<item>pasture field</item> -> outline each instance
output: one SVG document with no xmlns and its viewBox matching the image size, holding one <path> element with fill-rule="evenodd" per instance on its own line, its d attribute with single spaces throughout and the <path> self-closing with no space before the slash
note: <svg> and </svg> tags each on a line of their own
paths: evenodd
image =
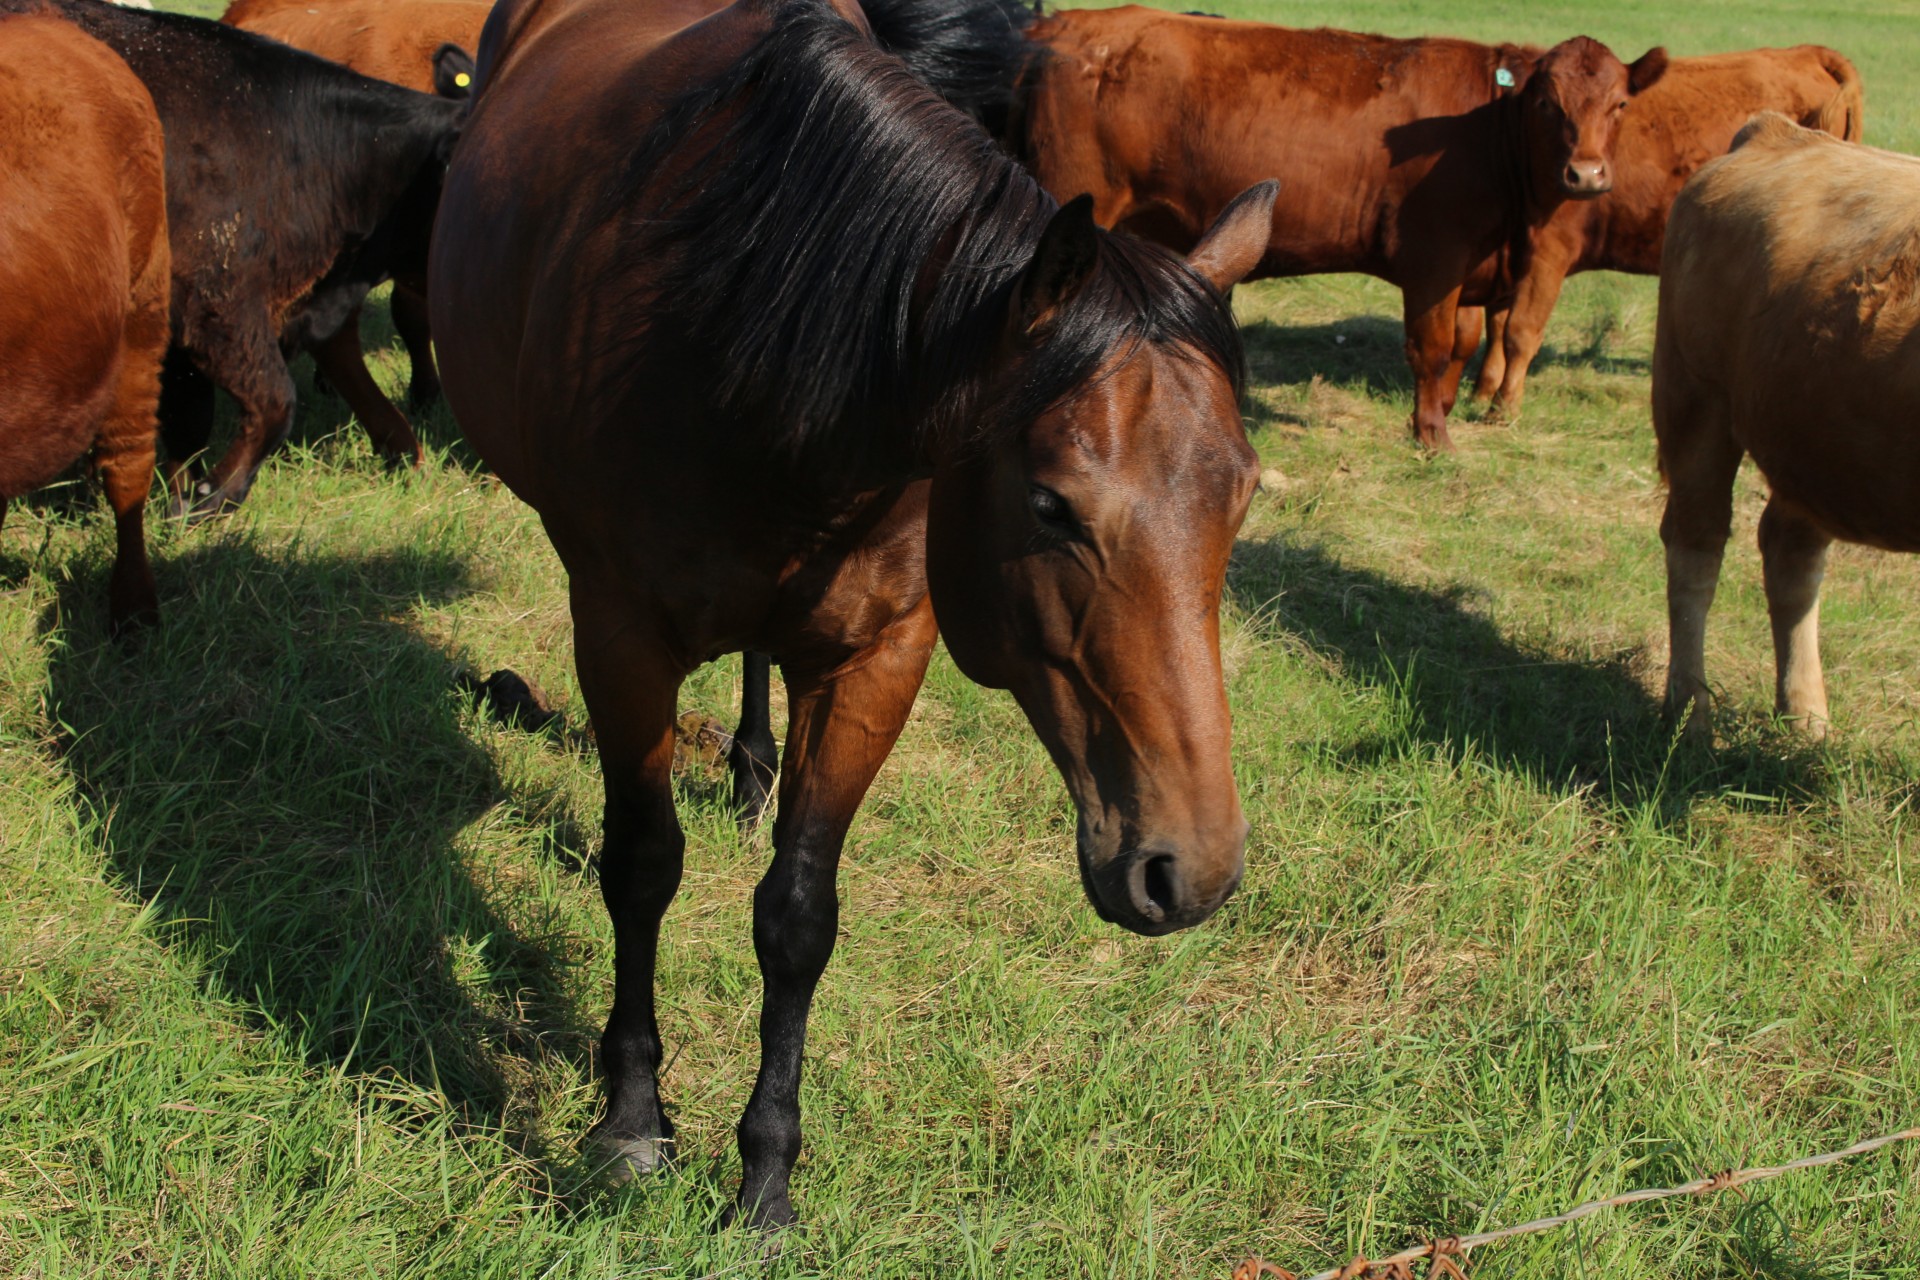
<svg viewBox="0 0 1920 1280">
<path fill-rule="evenodd" d="M 1826 1150 L 1920 1120 L 1920 864 L 1906 885 L 1920 755 L 1920 563 L 1840 547 L 1826 589 L 1826 655 L 1837 734 L 1810 748 L 1770 720 L 1771 657 L 1752 535 L 1762 485 L 1748 470 L 1708 651 L 1725 703 L 1714 753 L 1672 752 L 1656 711 L 1666 631 L 1647 387 L 1653 282 L 1590 274 L 1571 283 L 1515 427 L 1456 422 L 1457 456 L 1421 457 L 1403 435 L 1410 399 L 1393 289 L 1344 276 L 1241 288 L 1254 376 L 1248 428 L 1280 484 L 1256 499 L 1233 566 L 1225 635 L 1241 782 L 1253 828 L 1245 888 L 1206 927 L 1154 942 L 1102 926 L 1080 894 L 1065 792 L 1009 698 L 970 686 L 943 657 L 848 842 L 840 948 L 814 1007 L 796 1200 L 808 1228 L 769 1264 L 755 1238 L 708 1229 L 739 1176 L 731 1129 L 753 1080 L 758 989 L 747 910 L 768 837 L 735 833 L 720 782 L 695 768 L 682 781 L 689 873 L 663 936 L 661 1013 L 683 1163 L 672 1176 L 614 1189 L 580 1166 L 576 1143 L 598 1105 L 592 1055 L 610 993 L 610 933 L 591 870 L 601 808 L 596 764 L 569 737 L 497 727 L 452 689 L 456 667 L 511 667 L 539 681 L 579 729 L 563 578 L 535 520 L 476 463 L 443 408 L 422 423 L 431 460 L 417 476 L 386 475 L 336 399 L 314 392 L 303 360 L 297 435 L 234 518 L 192 531 L 152 522 L 164 626 L 128 649 L 104 636 L 111 522 L 79 481 L 13 507 L 0 543 L 0 1275 L 43 1277 L 1223 1277 L 1249 1251 L 1302 1270 L 1540 1215 L 1592 1196 Z M 1920 1278 L 1920 1150 L 1899 1150 L 1712 1200 L 1617 1212 L 1475 1257 L 1476 1278 Z M 1632 57 L 1657 40 L 1679 53 L 1818 39 L 1855 57 L 1867 78 L 1869 142 L 1920 152 L 1920 14 L 1912 3 L 1487 3 L 1214 1 L 1238 16 L 1544 41 L 1585 29 Z M 699 672 L 682 704 L 732 721 L 738 663 Z M 378 376 L 403 386 L 404 356 L 381 334 Z"/>
</svg>

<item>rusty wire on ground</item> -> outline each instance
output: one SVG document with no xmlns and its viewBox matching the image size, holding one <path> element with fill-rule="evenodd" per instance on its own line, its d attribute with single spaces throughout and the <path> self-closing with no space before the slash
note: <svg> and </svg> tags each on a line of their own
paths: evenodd
<svg viewBox="0 0 1920 1280">
<path fill-rule="evenodd" d="M 1261 1280 L 1262 1276 L 1285 1280 L 1414 1280 L 1412 1264 L 1424 1260 L 1433 1260 L 1425 1280 L 1465 1280 L 1459 1261 L 1472 1249 L 1506 1239 L 1553 1230 L 1606 1209 L 1676 1197 L 1708 1195 L 1801 1170 L 1832 1164 L 1903 1141 L 1920 1139 L 1920 1125 L 1896 1133 L 1856 1143 L 1848 1148 L 1781 1164 L 1738 1171 L 1728 1170 L 1675 1187 L 1644 1189 L 1592 1201 L 1561 1214 L 1489 1232 L 1441 1239 L 1376 1260 L 1358 1257 L 1345 1265 L 1304 1278 L 1258 1257 L 1250 1257 L 1234 1270 L 1232 1280 Z"/>
</svg>

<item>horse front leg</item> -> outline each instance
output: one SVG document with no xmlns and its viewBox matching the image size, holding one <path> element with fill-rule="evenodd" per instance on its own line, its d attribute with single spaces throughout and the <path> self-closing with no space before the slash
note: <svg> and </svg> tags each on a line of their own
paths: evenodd
<svg viewBox="0 0 1920 1280">
<path fill-rule="evenodd" d="M 661 1102 L 658 1081 L 662 1049 L 655 1011 L 655 969 L 660 925 L 681 880 L 685 840 L 675 814 L 671 784 L 675 700 L 684 674 L 653 641 L 653 630 L 620 608 L 618 590 L 575 573 L 572 590 L 577 673 L 595 731 L 606 797 L 604 839 L 599 868 L 601 893 L 614 930 L 614 1000 L 601 1043 L 600 1063 L 606 1087 L 606 1111 L 589 1136 L 588 1143 L 619 1178 L 654 1172 L 671 1159 L 674 1130 Z"/>
<path fill-rule="evenodd" d="M 791 711 L 774 836 L 775 856 L 754 897 L 754 940 L 764 982 L 761 1022 L 762 1059 L 756 1085 L 737 1132 L 744 1166 L 736 1216 L 762 1228 L 782 1227 L 794 1221 L 788 1182 L 801 1145 L 799 1090 L 807 1018 L 815 987 L 830 958 L 838 923 L 837 869 L 844 838 L 856 809 L 902 729 L 923 678 L 937 633 L 929 600 L 890 623 L 875 644 L 829 672 L 786 671 Z"/>
</svg>

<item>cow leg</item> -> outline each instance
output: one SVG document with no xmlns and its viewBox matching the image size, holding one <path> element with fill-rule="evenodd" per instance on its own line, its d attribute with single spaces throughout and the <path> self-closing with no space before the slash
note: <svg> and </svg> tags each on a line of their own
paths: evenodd
<svg viewBox="0 0 1920 1280">
<path fill-rule="evenodd" d="M 196 367 L 188 351 L 175 346 L 168 351 L 162 364 L 159 412 L 161 440 L 165 456 L 161 469 L 162 479 L 170 495 L 169 514 L 183 516 L 195 479 L 205 471 L 204 455 L 210 442 L 215 414 L 215 384 Z"/>
<path fill-rule="evenodd" d="M 1673 385 L 1683 374 L 1663 382 L 1655 379 L 1655 416 L 1662 469 L 1668 481 L 1668 496 L 1660 530 L 1666 553 L 1670 662 L 1664 706 L 1670 723 L 1685 716 L 1687 738 L 1704 745 L 1712 742 L 1711 698 L 1704 667 L 1705 630 L 1731 525 L 1733 487 L 1743 450 L 1731 433 L 1725 400 L 1707 388 L 1678 389 Z"/>
<path fill-rule="evenodd" d="M 394 326 L 408 353 L 411 369 L 407 406 L 416 413 L 424 411 L 440 398 L 441 388 L 430 338 L 429 308 L 425 295 L 396 282 L 391 293 L 390 309 Z"/>
<path fill-rule="evenodd" d="M 765 983 L 761 1019 L 762 1060 L 756 1086 L 738 1129 L 744 1176 L 737 1203 L 737 1215 L 760 1227 L 780 1227 L 794 1221 L 788 1181 L 800 1147 L 799 1087 L 806 1023 L 815 986 L 830 957 L 838 925 L 837 868 L 845 833 L 875 774 L 895 743 L 923 679 L 936 635 L 930 602 L 924 601 L 888 626 L 875 645 L 829 673 L 786 670 L 791 712 L 774 834 L 775 856 L 755 894 L 754 941 Z"/>
<path fill-rule="evenodd" d="M 1810 522 L 1793 512 L 1776 496 L 1769 502 L 1760 519 L 1758 532 L 1776 661 L 1776 708 L 1779 715 L 1794 721 L 1813 738 L 1825 737 L 1830 723 L 1818 643 L 1819 593 L 1831 538 Z"/>
<path fill-rule="evenodd" d="M 1480 344 L 1485 312 L 1481 307 L 1459 307 L 1456 312 L 1454 338 L 1450 362 L 1446 371 L 1443 392 L 1443 407 L 1446 414 L 1450 415 L 1456 403 L 1466 364 L 1476 353 Z"/>
<path fill-rule="evenodd" d="M 317 366 L 330 380 L 366 432 L 374 448 L 391 467 L 417 466 L 422 458 L 422 449 L 405 416 L 390 402 L 373 379 L 365 363 L 360 331 L 361 310 L 357 307 L 334 334 L 309 346 Z"/>
<path fill-rule="evenodd" d="M 158 599 L 144 534 L 144 511 L 153 483 L 158 435 L 156 412 L 161 390 L 160 350 L 164 348 L 166 321 L 163 313 L 144 317 L 129 326 L 131 338 L 139 339 L 126 351 L 112 409 L 103 422 L 95 448 L 95 459 L 109 505 L 115 513 L 117 550 L 109 591 L 110 626 L 115 634 L 158 621 Z"/>
<path fill-rule="evenodd" d="M 196 363 L 238 402 L 241 418 L 233 443 L 205 479 L 196 485 L 189 518 L 199 520 L 227 512 L 244 501 L 265 458 L 283 443 L 290 429 L 295 402 L 294 383 L 278 344 L 263 325 L 204 336 Z"/>
<path fill-rule="evenodd" d="M 1422 298 L 1422 291 L 1411 286 L 1405 290 L 1406 324 L 1406 354 L 1414 376 L 1414 409 L 1410 424 L 1415 439 L 1426 448 L 1450 452 L 1454 447 L 1447 429 L 1447 376 L 1452 361 L 1456 337 L 1457 287 L 1436 298 Z"/>
<path fill-rule="evenodd" d="M 1504 344 L 1511 306 L 1486 308 L 1486 335 L 1485 354 L 1477 374 L 1471 397 L 1474 402 L 1484 404 L 1490 401 L 1500 386 L 1506 367 Z"/>
<path fill-rule="evenodd" d="M 1489 418 L 1510 422 L 1518 419 L 1530 366 L 1542 344 L 1545 330 L 1566 279 L 1567 263 L 1544 248 L 1536 254 L 1520 284 L 1507 320 L 1504 338 L 1504 366 L 1502 379 L 1494 394 L 1488 414 Z"/>
<path fill-rule="evenodd" d="M 604 840 L 600 861 L 600 887 L 614 933 L 614 999 L 601 1043 L 601 1064 L 606 1090 L 606 1109 L 587 1141 L 621 1178 L 654 1172 L 671 1159 L 674 1130 L 661 1102 L 657 1077 L 663 1055 L 653 999 L 660 923 L 678 889 L 683 868 L 684 838 L 675 813 L 671 785 L 675 699 L 684 675 L 619 604 L 620 590 L 575 573 L 572 590 L 577 672 L 595 732 L 605 791 Z"/>
<path fill-rule="evenodd" d="M 729 754 L 735 814 L 743 826 L 757 825 L 765 810 L 778 767 L 778 755 L 770 724 L 770 656 L 749 650 L 743 654 L 743 680 L 740 717 Z"/>
</svg>

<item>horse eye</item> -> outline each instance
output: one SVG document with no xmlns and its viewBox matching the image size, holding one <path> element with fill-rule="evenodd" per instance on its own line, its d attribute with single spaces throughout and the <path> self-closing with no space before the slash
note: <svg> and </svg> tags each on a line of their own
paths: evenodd
<svg viewBox="0 0 1920 1280">
<path fill-rule="evenodd" d="M 1030 490 L 1029 499 L 1030 507 L 1037 518 L 1044 524 L 1060 532 L 1078 532 L 1070 505 L 1057 493 L 1043 486 L 1035 485 Z"/>
</svg>

